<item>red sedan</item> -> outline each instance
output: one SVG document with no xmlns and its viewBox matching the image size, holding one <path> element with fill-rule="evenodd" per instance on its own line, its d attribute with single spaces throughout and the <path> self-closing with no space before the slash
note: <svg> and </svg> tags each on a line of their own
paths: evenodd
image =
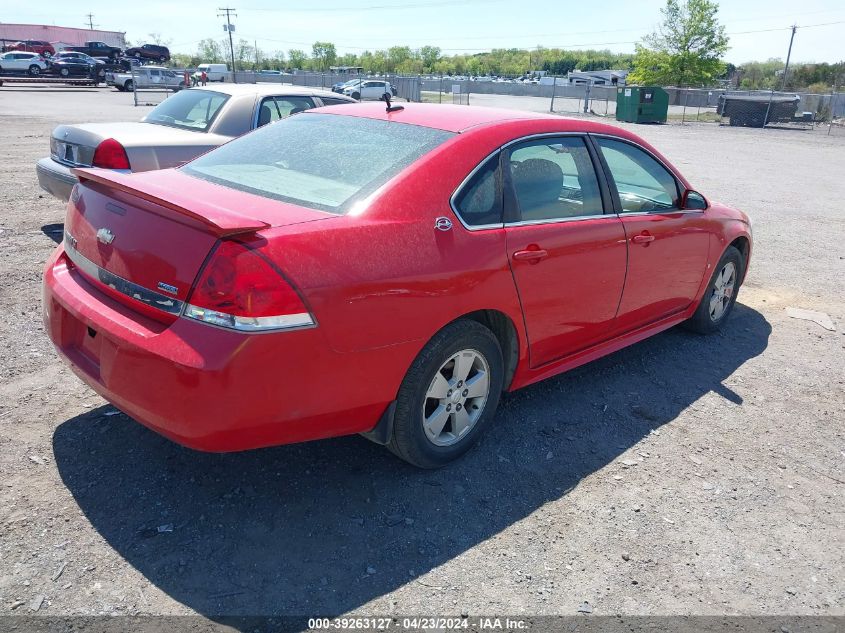
<svg viewBox="0 0 845 633">
<path fill-rule="evenodd" d="M 80 180 L 68 204 L 64 242 L 45 265 L 44 318 L 47 332 L 63 358 L 96 392 L 140 422 L 183 445 L 209 451 L 231 451 L 363 432 L 418 467 L 438 467 L 464 453 L 492 421 L 501 394 L 561 373 L 683 322 L 698 332 L 714 332 L 727 320 L 747 270 L 752 246 L 750 220 L 741 212 L 707 200 L 652 146 L 623 129 L 586 121 L 484 108 L 410 104 L 401 109 L 374 103 L 316 109 L 255 131 L 178 168 L 130 175 L 95 169 L 75 169 Z"/>
</svg>

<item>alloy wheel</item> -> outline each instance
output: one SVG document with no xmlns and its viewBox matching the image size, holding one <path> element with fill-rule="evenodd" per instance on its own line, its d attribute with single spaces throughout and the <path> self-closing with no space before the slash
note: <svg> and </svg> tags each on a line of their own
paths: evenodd
<svg viewBox="0 0 845 633">
<path fill-rule="evenodd" d="M 719 321 L 724 314 L 730 303 L 734 293 L 736 282 L 736 268 L 733 262 L 727 262 L 715 279 L 709 305 L 709 311 L 710 317 L 713 322 Z"/>
<path fill-rule="evenodd" d="M 461 440 L 475 425 L 483 413 L 490 392 L 490 369 L 487 361 L 481 353 L 472 349 L 464 349 L 450 356 L 441 366 L 435 374 L 427 390 L 423 405 L 423 427 L 427 439 L 436 446 L 450 446 Z"/>
</svg>

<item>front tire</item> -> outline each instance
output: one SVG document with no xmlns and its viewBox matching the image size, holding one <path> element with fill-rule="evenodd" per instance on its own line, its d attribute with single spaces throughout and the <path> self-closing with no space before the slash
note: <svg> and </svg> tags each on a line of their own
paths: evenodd
<svg viewBox="0 0 845 633">
<path fill-rule="evenodd" d="M 695 313 L 685 324 L 687 328 L 698 333 L 707 334 L 718 331 L 726 321 L 734 306 L 740 285 L 740 280 L 745 269 L 743 256 L 735 246 L 729 246 L 716 266 L 707 288 Z"/>
<path fill-rule="evenodd" d="M 362 99 L 361 98 L 361 96 L 359 92 L 355 92 L 350 95 L 353 99 L 358 100 Z"/>
<path fill-rule="evenodd" d="M 134 82 L 131 80 L 127 80 L 124 85 L 124 90 L 127 91 L 133 91 L 134 89 Z"/>
<path fill-rule="evenodd" d="M 498 341 L 491 331 L 475 321 L 459 320 L 447 326 L 435 335 L 413 362 L 398 392 L 392 437 L 387 447 L 401 459 L 421 468 L 437 468 L 457 459 L 473 446 L 493 418 L 501 395 L 504 372 L 502 354 Z"/>
<path fill-rule="evenodd" d="M 34 64 L 29 67 L 28 71 L 30 76 L 35 77 L 39 77 L 41 74 L 41 70 L 40 66 Z"/>
</svg>

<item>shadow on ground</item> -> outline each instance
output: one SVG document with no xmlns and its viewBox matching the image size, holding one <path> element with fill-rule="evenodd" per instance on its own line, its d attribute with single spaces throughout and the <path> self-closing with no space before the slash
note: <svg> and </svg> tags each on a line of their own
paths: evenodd
<svg viewBox="0 0 845 633">
<path fill-rule="evenodd" d="M 196 453 L 165 440 L 122 415 L 105 416 L 106 406 L 62 423 L 54 433 L 54 454 L 61 477 L 92 525 L 121 556 L 163 592 L 197 612 L 215 618 L 225 615 L 328 615 L 346 612 L 396 589 L 511 526 L 551 500 L 560 499 L 584 477 L 606 466 L 655 428 L 673 421 L 683 409 L 711 390 L 739 404 L 742 398 L 722 384 L 741 364 L 765 351 L 772 328 L 760 313 L 738 304 L 725 333 L 704 337 L 674 329 L 570 373 L 512 394 L 504 400 L 495 422 L 481 444 L 459 462 L 438 472 L 417 471 L 359 436 L 227 455 Z"/>
<path fill-rule="evenodd" d="M 64 235 L 64 223 L 52 223 L 41 226 L 41 231 L 48 237 L 57 244 L 62 242 Z"/>
</svg>

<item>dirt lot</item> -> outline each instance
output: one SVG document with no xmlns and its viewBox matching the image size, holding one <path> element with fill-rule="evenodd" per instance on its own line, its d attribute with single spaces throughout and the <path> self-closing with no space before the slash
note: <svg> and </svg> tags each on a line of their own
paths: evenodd
<svg viewBox="0 0 845 633">
<path fill-rule="evenodd" d="M 807 131 L 731 129 L 706 124 L 634 127 L 669 156 L 703 192 L 752 214 L 756 247 L 750 275 L 725 333 L 707 338 L 674 329 L 584 368 L 511 395 L 504 401 L 492 432 L 462 461 L 437 473 L 415 470 L 359 436 L 232 455 L 201 454 L 180 448 L 114 411 L 59 362 L 40 326 L 40 268 L 62 233 L 63 205 L 38 189 L 33 163 L 48 152 L 48 135 L 56 123 L 139 118 L 130 96 L 102 90 L 28 90 L 0 88 L 0 305 L 0 482 L 0 614 L 201 614 L 212 617 L 224 614 L 574 614 L 585 601 L 595 614 L 845 614 L 845 384 L 845 217 L 845 140 Z M 836 333 L 785 315 L 787 305 L 824 311 L 838 324 Z"/>
</svg>

